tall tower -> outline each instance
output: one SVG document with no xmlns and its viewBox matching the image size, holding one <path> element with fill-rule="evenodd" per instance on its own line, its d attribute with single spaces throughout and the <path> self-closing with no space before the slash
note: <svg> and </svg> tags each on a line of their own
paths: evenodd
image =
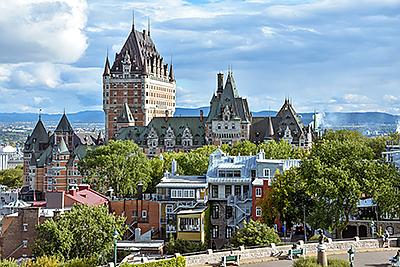
<svg viewBox="0 0 400 267">
<path fill-rule="evenodd" d="M 126 113 L 126 103 L 134 120 L 134 125 L 141 126 L 147 126 L 153 117 L 160 117 L 165 116 L 166 112 L 173 115 L 175 111 L 176 96 L 176 84 L 172 65 L 164 64 L 164 60 L 157 50 L 150 35 L 150 27 L 142 32 L 135 30 L 134 20 L 131 31 L 125 43 L 119 53 L 116 53 L 113 64 L 111 66 L 107 55 L 104 69 L 103 78 L 103 107 L 105 114 L 106 141 L 115 138 L 118 130 L 119 117 Z"/>
</svg>

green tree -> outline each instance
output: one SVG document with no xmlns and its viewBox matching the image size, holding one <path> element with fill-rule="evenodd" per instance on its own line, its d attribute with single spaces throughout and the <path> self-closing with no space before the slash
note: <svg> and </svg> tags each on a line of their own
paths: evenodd
<svg viewBox="0 0 400 267">
<path fill-rule="evenodd" d="M 278 173 L 275 177 L 273 184 L 272 182 L 271 190 L 262 201 L 262 205 L 264 221 L 271 225 L 274 223 L 275 219 L 280 218 L 280 220 L 287 222 L 287 227 L 291 226 L 292 222 L 297 223 L 303 223 L 303 208 L 311 211 L 313 203 L 311 199 L 311 193 L 307 184 L 307 181 L 302 177 L 298 168 L 292 168 L 282 174 Z"/>
<path fill-rule="evenodd" d="M 112 254 L 113 248 L 113 234 L 116 229 L 121 237 L 126 229 L 125 222 L 125 218 L 116 216 L 109 214 L 107 207 L 103 206 L 99 207 L 91 207 L 83 205 L 75 205 L 70 212 L 67 212 L 54 219 L 50 219 L 37 226 L 38 234 L 33 251 L 35 256 L 53 256 L 68 260 L 78 258 L 86 258 L 95 260 L 99 263 L 106 262 Z"/>
<path fill-rule="evenodd" d="M 178 165 L 177 173 L 181 175 L 203 175 L 207 172 L 209 157 L 212 152 L 214 152 L 217 147 L 212 145 L 208 145 L 185 153 L 181 152 L 168 152 L 162 154 L 164 162 L 164 171 L 171 171 L 171 163 L 174 158 L 177 161 Z"/>
<path fill-rule="evenodd" d="M 371 197 L 379 204 L 379 210 L 394 214 L 399 211 L 397 203 L 400 199 L 396 194 L 395 188 L 400 184 L 399 174 L 394 167 L 377 159 L 377 153 L 382 149 L 375 143 L 382 143 L 382 139 L 372 141 L 357 132 L 341 130 L 336 132 L 330 130 L 321 138 L 316 141 L 311 150 L 309 156 L 302 161 L 300 168 L 291 169 L 282 175 L 278 175 L 272 186 L 271 193 L 262 205 L 264 210 L 265 221 L 271 222 L 277 216 L 289 222 L 303 222 L 303 206 L 306 210 L 306 222 L 314 228 L 322 228 L 330 230 L 337 230 L 339 237 L 348 224 L 351 215 L 355 214 L 357 210 L 357 203 L 361 197 Z"/>
<path fill-rule="evenodd" d="M 6 186 L 10 188 L 19 188 L 22 186 L 23 182 L 23 170 L 22 166 L 17 166 L 13 169 L 7 169 L 0 171 L 0 184 Z"/>
<path fill-rule="evenodd" d="M 239 246 L 243 245 L 250 246 L 265 245 L 269 245 L 272 243 L 278 244 L 280 241 L 278 234 L 271 228 L 261 222 L 257 221 L 250 220 L 249 224 L 245 222 L 244 227 L 238 230 L 235 234 L 232 239 L 232 244 L 235 246 Z"/>
<path fill-rule="evenodd" d="M 119 197 L 131 197 L 136 195 L 137 191 L 137 184 L 141 181 L 143 184 L 143 190 L 146 190 L 147 186 L 151 183 L 151 173 L 149 161 L 138 145 L 128 140 L 124 141 L 115 141 L 111 140 L 107 145 L 99 146 L 92 150 L 89 150 L 87 154 L 79 163 L 79 169 L 83 175 L 85 175 L 94 189 L 104 193 L 111 187 L 114 191 L 115 195 Z"/>
</svg>

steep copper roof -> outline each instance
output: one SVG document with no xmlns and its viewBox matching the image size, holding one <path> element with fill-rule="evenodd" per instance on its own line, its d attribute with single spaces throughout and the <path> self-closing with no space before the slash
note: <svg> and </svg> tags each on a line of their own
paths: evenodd
<svg viewBox="0 0 400 267">
<path fill-rule="evenodd" d="M 28 137 L 26 142 L 25 143 L 25 149 L 24 147 L 25 152 L 34 150 L 35 152 L 39 152 L 44 150 L 49 142 L 49 137 L 41 119 L 40 117 L 31 135 L 29 136 Z"/>
<path fill-rule="evenodd" d="M 73 132 L 73 129 L 65 113 L 64 113 L 58 125 L 55 130 L 56 133 L 60 133 L 60 132 L 64 133 L 68 132 L 69 133 Z"/>
</svg>

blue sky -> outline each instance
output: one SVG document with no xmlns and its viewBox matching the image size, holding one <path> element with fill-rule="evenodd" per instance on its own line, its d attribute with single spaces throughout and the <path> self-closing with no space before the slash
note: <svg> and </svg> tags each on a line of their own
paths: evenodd
<svg viewBox="0 0 400 267">
<path fill-rule="evenodd" d="M 47 113 L 60 113 L 66 108 L 67 112 L 101 109 L 101 77 L 107 46 L 111 59 L 121 47 L 131 28 L 132 10 L 135 10 L 136 26 L 139 30 L 147 27 L 147 16 L 151 19 L 151 33 L 158 49 L 167 61 L 173 56 L 178 89 L 177 96 L 177 107 L 198 107 L 207 105 L 216 86 L 216 73 L 232 66 L 240 94 L 248 99 L 251 109 L 255 111 L 280 108 L 285 97 L 290 96 L 298 112 L 317 111 L 383 111 L 400 115 L 400 0 L 323 0 L 319 1 L 271 0 L 198 0 L 194 1 L 172 0 L 125 1 L 107 0 L 15 0 L 17 1 L 0 1 L 0 112 L 37 112 L 40 107 Z"/>
</svg>

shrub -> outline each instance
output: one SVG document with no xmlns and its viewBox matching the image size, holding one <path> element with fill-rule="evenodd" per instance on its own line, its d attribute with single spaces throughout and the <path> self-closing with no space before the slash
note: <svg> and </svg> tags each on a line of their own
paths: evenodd
<svg viewBox="0 0 400 267">
<path fill-rule="evenodd" d="M 37 257 L 35 261 L 29 260 L 23 264 L 21 265 L 24 267 L 59 267 L 61 264 L 60 260 L 57 257 L 53 256 L 47 257 L 49 256 L 44 256 L 40 257 Z"/>
<path fill-rule="evenodd" d="M 350 263 L 348 261 L 341 259 L 331 258 L 333 259 L 328 259 L 328 266 L 337 267 L 350 267 Z"/>
<path fill-rule="evenodd" d="M 308 257 L 304 258 L 301 258 L 297 260 L 293 263 L 293 267 L 320 267 L 320 266 L 317 262 L 317 261 L 316 257 Z M 328 261 L 328 266 L 335 267 L 349 267 L 350 265 L 348 261 L 340 259 L 333 258 L 329 258 Z"/>
<path fill-rule="evenodd" d="M 120 267 L 186 267 L 186 259 L 182 256 L 178 256 L 178 257 L 165 260 L 161 260 L 153 262 L 136 264 L 123 263 Z"/>
<path fill-rule="evenodd" d="M 62 263 L 62 267 L 90 267 L 98 265 L 96 264 L 96 260 L 86 259 L 77 258 L 66 262 L 63 265 Z"/>
<path fill-rule="evenodd" d="M 293 263 L 293 267 L 319 267 L 321 266 L 317 263 L 317 259 L 314 257 L 307 257 L 305 258 L 300 258 Z"/>
<path fill-rule="evenodd" d="M 0 260 L 0 267 L 18 267 L 17 263 L 15 261 L 11 260 Z"/>
<path fill-rule="evenodd" d="M 201 251 L 205 251 L 208 247 L 206 245 L 199 242 L 177 239 L 171 238 L 169 242 L 166 245 L 166 253 L 172 255 L 176 253 L 180 253 L 181 254 L 195 252 Z"/>
</svg>

